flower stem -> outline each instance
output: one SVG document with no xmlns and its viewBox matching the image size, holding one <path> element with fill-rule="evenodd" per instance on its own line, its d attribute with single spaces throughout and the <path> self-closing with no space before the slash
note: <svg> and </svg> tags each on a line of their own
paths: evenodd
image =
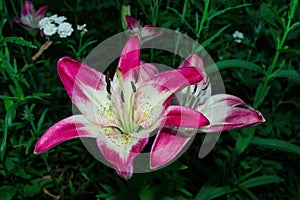
<svg viewBox="0 0 300 200">
<path fill-rule="evenodd" d="M 47 49 L 48 49 L 48 48 L 52 43 L 54 41 L 48 40 L 40 47 L 40 48 L 37 53 L 33 56 L 32 56 L 31 60 L 34 61 L 38 59 L 43 52 Z"/>
<path fill-rule="evenodd" d="M 274 56 L 271 64 L 268 69 L 265 77 L 264 80 L 262 88 L 259 93 L 258 98 L 257 97 L 254 101 L 254 107 L 257 108 L 258 108 L 263 101 L 266 95 L 264 95 L 266 91 L 267 87 L 274 70 L 279 58 L 280 52 L 281 48 L 282 49 L 287 37 L 290 30 L 291 18 L 289 18 L 287 26 L 282 37 L 279 41 L 281 42 L 277 43 L 276 52 Z"/>
</svg>

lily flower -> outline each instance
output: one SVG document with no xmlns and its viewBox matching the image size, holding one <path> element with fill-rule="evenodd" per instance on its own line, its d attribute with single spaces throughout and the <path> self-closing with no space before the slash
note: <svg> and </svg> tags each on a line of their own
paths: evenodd
<svg viewBox="0 0 300 200">
<path fill-rule="evenodd" d="M 127 26 L 127 30 L 134 34 L 138 34 L 140 37 L 142 42 L 145 42 L 150 40 L 161 35 L 164 32 L 159 30 L 154 26 L 149 24 L 143 27 L 139 24 L 139 23 L 134 17 L 127 15 L 125 17 L 125 21 Z"/>
<path fill-rule="evenodd" d="M 167 71 L 159 73 L 153 65 L 140 61 L 140 41 L 138 36 L 134 35 L 128 41 L 123 48 L 120 59 L 113 78 L 112 79 L 97 71 L 70 58 L 66 57 L 61 58 L 58 63 L 58 73 L 65 88 L 73 103 L 81 113 L 81 115 L 74 115 L 64 119 L 55 124 L 44 133 L 35 146 L 34 153 L 42 153 L 65 141 L 76 138 L 85 137 L 95 138 L 99 149 L 103 156 L 114 168 L 119 175 L 126 179 L 130 178 L 133 173 L 133 162 L 136 157 L 143 149 L 148 142 L 149 134 L 160 127 L 182 127 L 199 129 L 210 124 L 204 115 L 197 111 L 189 108 L 177 105 L 169 105 L 174 94 L 189 85 L 197 83 L 203 79 L 203 73 L 194 67 L 183 67 L 179 69 Z"/>
<path fill-rule="evenodd" d="M 185 89 L 178 92 L 178 98 L 180 98 L 183 105 L 201 112 L 210 121 L 210 126 L 203 127 L 197 130 L 189 130 L 185 128 L 176 129 L 172 128 L 163 128 L 157 135 L 153 144 L 150 155 L 151 168 L 157 168 L 164 165 L 174 159 L 182 150 L 185 146 L 193 137 L 197 132 L 214 133 L 232 129 L 253 126 L 265 121 L 265 120 L 262 114 L 246 103 L 241 99 L 235 96 L 226 94 L 221 94 L 211 95 L 211 88 L 208 77 L 205 71 L 201 58 L 196 55 L 191 55 L 185 59 L 179 68 L 184 68 L 191 65 L 201 71 L 204 75 L 203 80 L 197 83 L 197 84 L 186 87 Z"/>
<path fill-rule="evenodd" d="M 47 8 L 47 6 L 45 5 L 41 7 L 36 11 L 36 10 L 33 4 L 29 1 L 24 1 L 22 6 L 21 13 L 21 17 L 12 19 L 12 22 L 20 23 L 24 29 L 26 29 L 30 34 L 35 35 L 35 34 L 37 31 L 35 30 L 39 28 L 39 22 L 45 15 Z"/>
</svg>

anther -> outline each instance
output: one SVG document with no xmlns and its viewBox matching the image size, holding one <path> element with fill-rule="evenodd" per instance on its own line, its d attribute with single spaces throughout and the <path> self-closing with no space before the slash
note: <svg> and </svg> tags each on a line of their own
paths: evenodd
<svg viewBox="0 0 300 200">
<path fill-rule="evenodd" d="M 122 90 L 121 93 L 121 98 L 122 102 L 125 102 L 124 98 L 124 94 Z"/>
<path fill-rule="evenodd" d="M 131 82 L 131 86 L 133 90 L 133 92 L 136 92 L 136 87 L 134 83 L 133 82 L 132 80 Z"/>
<path fill-rule="evenodd" d="M 197 90 L 197 85 L 196 83 L 193 91 L 192 94 L 195 94 Z"/>
<path fill-rule="evenodd" d="M 137 69 L 134 69 L 134 73 L 135 83 L 139 82 L 138 81 L 138 74 L 136 70 Z"/>
<path fill-rule="evenodd" d="M 106 89 L 109 94 L 111 94 L 111 87 L 109 75 L 109 71 L 107 71 L 105 79 L 107 86 L 106 84 Z"/>
</svg>

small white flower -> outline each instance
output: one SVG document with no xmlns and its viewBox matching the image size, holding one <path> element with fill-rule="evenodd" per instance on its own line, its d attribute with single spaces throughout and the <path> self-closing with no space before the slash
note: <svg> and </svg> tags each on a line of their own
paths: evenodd
<svg viewBox="0 0 300 200">
<path fill-rule="evenodd" d="M 57 19 L 58 15 L 56 14 L 51 16 L 48 18 L 52 21 L 55 21 Z"/>
<path fill-rule="evenodd" d="M 243 33 L 239 32 L 240 31 L 235 31 L 232 35 L 235 40 L 236 43 L 241 43 L 244 38 L 244 37 Z"/>
<path fill-rule="evenodd" d="M 67 18 L 64 16 L 59 16 L 61 17 L 57 17 L 54 21 L 55 23 L 60 24 L 64 22 Z"/>
<path fill-rule="evenodd" d="M 70 36 L 72 34 L 73 30 L 72 26 L 71 24 L 67 22 L 62 22 L 64 23 L 59 24 L 58 29 L 58 33 L 60 37 L 60 38 L 64 38 Z"/>
<path fill-rule="evenodd" d="M 86 25 L 87 24 L 82 24 L 84 25 L 77 25 L 77 30 L 81 30 L 80 31 L 85 29 Z"/>
<path fill-rule="evenodd" d="M 243 41 L 240 39 L 235 39 L 234 41 L 237 43 L 241 43 Z"/>
<path fill-rule="evenodd" d="M 49 24 L 51 23 L 47 24 L 43 27 L 43 31 L 46 36 L 50 36 L 54 35 L 57 31 L 57 27 L 53 24 Z"/>
<path fill-rule="evenodd" d="M 45 26 L 51 24 L 51 20 L 47 17 L 42 18 L 39 22 L 39 25 L 40 29 L 44 29 Z"/>
</svg>

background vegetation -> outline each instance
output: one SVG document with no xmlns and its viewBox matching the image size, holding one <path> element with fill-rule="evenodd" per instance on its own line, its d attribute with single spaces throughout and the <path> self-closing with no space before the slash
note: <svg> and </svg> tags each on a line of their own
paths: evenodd
<svg viewBox="0 0 300 200">
<path fill-rule="evenodd" d="M 48 5 L 47 16 L 54 14 L 66 16 L 73 25 L 86 23 L 88 31 L 81 39 L 80 31 L 75 31 L 71 36 L 63 40 L 58 38 L 36 61 L 30 60 L 46 39 L 38 34 L 32 36 L 18 24 L 14 23 L 10 27 L 10 20 L 20 15 L 22 1 L 6 0 L 0 2 L 0 92 L 0 184 L 0 198 L 4 200 L 15 199 L 125 199 L 161 199 L 165 200 L 178 199 L 193 199 L 197 200 L 216 199 L 300 199 L 300 158 L 300 119 L 299 112 L 300 104 L 299 89 L 300 19 L 297 1 L 245 0 L 228 1 L 222 0 L 201 1 L 195 0 L 108 1 L 94 0 L 63 0 L 57 1 L 35 0 L 31 2 L 38 8 L 43 5 Z M 40 136 L 53 124 L 59 120 L 72 114 L 71 103 L 57 75 L 56 64 L 59 58 L 66 55 L 82 60 L 99 43 L 109 37 L 122 31 L 121 18 L 121 8 L 122 4 L 131 6 L 131 15 L 136 18 L 144 25 L 148 24 L 180 31 L 200 42 L 211 55 L 221 72 L 227 93 L 237 95 L 260 110 L 267 121 L 256 127 L 224 132 L 213 151 L 203 159 L 198 159 L 198 152 L 203 136 L 198 136 L 188 151 L 177 161 L 168 167 L 158 171 L 144 174 L 135 174 L 132 179 L 126 181 L 116 175 L 113 169 L 107 167 L 92 157 L 86 150 L 79 139 L 62 144 L 46 153 L 39 155 L 33 155 L 34 146 Z M 231 35 L 237 30 L 245 35 L 241 43 L 236 43 Z M 82 38 L 82 47 L 77 46 Z M 165 55 L 166 60 L 171 59 Z"/>
</svg>

